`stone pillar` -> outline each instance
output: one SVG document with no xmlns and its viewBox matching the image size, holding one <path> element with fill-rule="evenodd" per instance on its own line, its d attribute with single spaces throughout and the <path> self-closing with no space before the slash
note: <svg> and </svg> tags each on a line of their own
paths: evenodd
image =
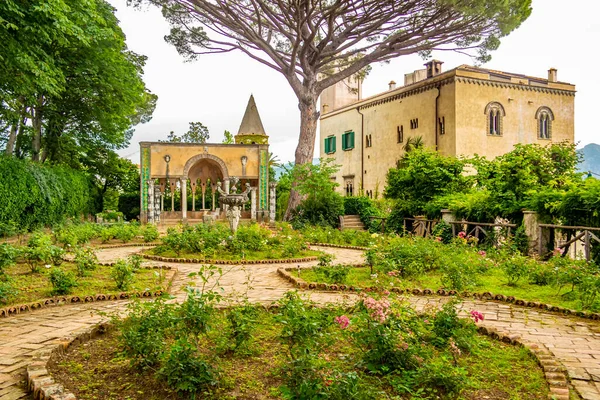
<svg viewBox="0 0 600 400">
<path fill-rule="evenodd" d="M 257 188 L 253 187 L 250 192 L 251 196 L 251 220 L 256 221 L 257 219 L 257 199 L 256 194 Z"/>
<path fill-rule="evenodd" d="M 269 185 L 269 198 L 270 202 L 269 215 L 269 222 L 274 225 L 276 213 L 276 189 L 277 183 L 275 182 L 270 182 Z"/>
<path fill-rule="evenodd" d="M 212 201 L 212 211 L 214 212 L 216 208 L 216 185 L 212 184 L 211 183 Z"/>
<path fill-rule="evenodd" d="M 528 211 L 524 210 L 523 213 L 524 214 L 523 223 L 525 229 L 525 233 L 528 237 L 529 253 L 537 253 L 541 255 L 547 251 L 550 238 L 550 229 L 541 230 L 539 226 L 540 223 L 538 214 L 533 211 Z"/>
<path fill-rule="evenodd" d="M 148 187 L 147 192 L 147 202 L 148 206 L 147 217 L 147 222 L 150 223 L 154 223 L 154 207 L 155 209 L 154 200 L 154 186 L 153 181 L 149 180 L 146 182 Z"/>
<path fill-rule="evenodd" d="M 195 201 L 197 185 L 194 183 L 191 184 L 192 194 L 192 212 L 194 212 L 196 211 L 195 206 Z"/>
<path fill-rule="evenodd" d="M 157 225 L 160 221 L 161 207 L 162 193 L 161 195 L 160 185 L 155 185 L 154 188 L 154 221 Z"/>
<path fill-rule="evenodd" d="M 229 179 L 225 179 L 224 182 L 224 190 L 226 194 L 229 194 L 230 192 L 230 181 Z M 229 206 L 227 205 L 223 205 L 222 203 L 221 207 L 223 211 L 225 211 L 226 216 L 229 209 Z"/>
<path fill-rule="evenodd" d="M 457 220 L 455 216 L 450 209 L 442 209 L 441 212 L 442 217 L 441 220 L 451 225 L 451 224 L 449 223 L 454 222 Z"/>
<path fill-rule="evenodd" d="M 202 183 L 201 192 L 202 190 L 202 205 L 201 209 L 204 210 L 205 208 L 205 200 L 206 184 L 204 183 Z"/>
<path fill-rule="evenodd" d="M 180 179 L 181 189 L 181 199 L 182 203 L 181 205 L 183 222 L 187 222 L 187 179 L 182 178 Z"/>
</svg>

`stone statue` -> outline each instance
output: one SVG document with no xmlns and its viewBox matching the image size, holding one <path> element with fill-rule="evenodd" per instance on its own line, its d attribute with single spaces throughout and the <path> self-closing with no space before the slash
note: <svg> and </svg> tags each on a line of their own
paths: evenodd
<svg viewBox="0 0 600 400">
<path fill-rule="evenodd" d="M 226 215 L 230 223 L 230 229 L 235 235 L 241 215 L 241 206 L 248 201 L 248 194 L 251 189 L 249 183 L 246 183 L 246 187 L 245 191 L 241 193 L 237 193 L 237 184 L 239 179 L 234 176 L 231 180 L 230 194 L 223 190 L 221 181 L 217 183 L 217 190 L 220 194 L 219 199 L 220 203 L 229 206 Z"/>
</svg>

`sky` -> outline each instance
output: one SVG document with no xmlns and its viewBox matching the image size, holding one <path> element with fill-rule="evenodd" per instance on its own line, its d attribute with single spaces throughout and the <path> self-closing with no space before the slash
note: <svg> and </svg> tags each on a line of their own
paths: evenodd
<svg viewBox="0 0 600 400">
<path fill-rule="evenodd" d="M 250 94 L 254 95 L 266 133 L 269 137 L 270 149 L 282 162 L 293 161 L 299 133 L 299 111 L 295 95 L 281 74 L 239 53 L 202 55 L 197 61 L 187 62 L 163 39 L 170 29 L 157 8 L 138 10 L 126 6 L 126 0 L 108 0 L 117 9 L 116 15 L 126 36 L 129 49 L 148 57 L 144 78 L 147 87 L 159 97 L 156 109 L 150 122 L 136 127 L 129 147 L 119 151 L 120 155 L 139 164 L 139 142 L 164 140 L 171 130 L 180 135 L 187 131 L 189 122 L 200 122 L 209 128 L 211 144 L 222 142 L 224 130 L 237 134 Z M 575 100 L 575 139 L 579 147 L 600 141 L 594 125 L 600 93 L 600 63 L 593 52 L 600 39 L 600 0 L 533 0 L 533 13 L 518 29 L 502 40 L 500 48 L 492 54 L 492 60 L 482 66 L 487 68 L 545 78 L 550 67 L 558 69 L 558 81 L 575 84 L 577 89 Z M 363 85 L 364 98 L 387 90 L 389 81 L 403 82 L 404 74 L 423 68 L 424 60 L 416 55 L 398 58 L 387 64 L 375 64 Z M 473 60 L 467 56 L 451 52 L 434 52 L 433 57 L 443 61 L 445 71 L 463 64 L 473 65 Z M 316 141 L 315 156 L 319 154 L 319 140 Z"/>
</svg>

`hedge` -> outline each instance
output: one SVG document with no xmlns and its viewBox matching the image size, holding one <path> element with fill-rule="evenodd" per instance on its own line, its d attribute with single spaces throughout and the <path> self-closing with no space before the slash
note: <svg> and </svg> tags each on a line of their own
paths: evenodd
<svg viewBox="0 0 600 400">
<path fill-rule="evenodd" d="M 0 235 L 4 236 L 12 234 L 19 230 L 30 230 L 44 226 L 50 226 L 64 222 L 67 217 L 78 218 L 91 213 L 95 213 L 98 202 L 98 190 L 88 174 L 63 167 L 50 167 L 27 161 L 5 156 L 0 156 L 0 198 L 2 202 L 0 206 Z"/>
</svg>

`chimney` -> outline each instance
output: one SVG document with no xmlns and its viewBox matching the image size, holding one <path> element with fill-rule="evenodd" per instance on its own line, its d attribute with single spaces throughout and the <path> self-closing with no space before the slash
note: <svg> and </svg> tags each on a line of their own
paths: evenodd
<svg viewBox="0 0 600 400">
<path fill-rule="evenodd" d="M 425 64 L 427 72 L 427 78 L 431 78 L 438 75 L 442 73 L 442 66 L 443 62 L 435 59 L 430 61 Z"/>
<path fill-rule="evenodd" d="M 553 68 L 552 68 L 548 70 L 548 81 L 551 82 L 557 82 L 557 69 Z"/>
<path fill-rule="evenodd" d="M 396 82 L 392 80 L 392 81 L 389 82 L 389 90 L 392 90 L 396 88 Z"/>
</svg>

